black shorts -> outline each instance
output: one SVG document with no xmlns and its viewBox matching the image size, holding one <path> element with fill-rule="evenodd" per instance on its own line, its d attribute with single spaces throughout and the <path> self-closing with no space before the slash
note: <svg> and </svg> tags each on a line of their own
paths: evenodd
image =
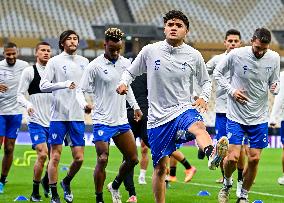
<svg viewBox="0 0 284 203">
<path fill-rule="evenodd" d="M 141 109 L 143 116 L 141 120 L 137 122 L 134 119 L 134 110 L 132 109 L 128 109 L 127 112 L 128 120 L 135 138 L 139 138 L 138 137 L 143 140 L 147 147 L 149 147 L 147 131 L 147 119 L 148 109 L 142 110 L 144 109 Z"/>
</svg>

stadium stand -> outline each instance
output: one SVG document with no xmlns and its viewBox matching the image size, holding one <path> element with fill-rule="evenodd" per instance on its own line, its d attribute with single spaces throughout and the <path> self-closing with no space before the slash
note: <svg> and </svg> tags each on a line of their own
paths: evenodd
<svg viewBox="0 0 284 203">
<path fill-rule="evenodd" d="M 271 0 L 255 0 L 247 1 L 243 0 L 239 1 L 227 0 L 214 0 L 216 1 L 208 0 L 199 1 L 197 0 L 177 0 L 173 1 L 169 0 L 158 1 L 144 0 L 135 0 L 137 1 L 127 0 L 130 9 L 136 23 L 152 24 L 160 26 L 163 24 L 161 17 L 165 12 L 174 8 L 184 11 L 190 19 L 190 41 L 195 42 L 202 42 L 206 43 L 211 42 L 219 42 L 223 40 L 223 35 L 229 28 L 237 28 L 242 32 L 243 38 L 247 43 L 250 40 L 253 30 L 258 27 L 264 26 L 272 30 L 276 30 L 283 29 L 284 25 L 284 6 L 281 0 L 269 1 Z M 275 38 L 272 42 L 276 43 Z"/>
</svg>

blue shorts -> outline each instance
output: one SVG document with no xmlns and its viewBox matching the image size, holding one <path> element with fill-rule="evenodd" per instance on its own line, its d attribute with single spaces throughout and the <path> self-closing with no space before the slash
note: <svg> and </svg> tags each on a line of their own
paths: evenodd
<svg viewBox="0 0 284 203">
<path fill-rule="evenodd" d="M 281 136 L 281 141 L 283 145 L 284 145 L 284 121 L 281 121 L 280 136 Z M 284 146 L 283 146 L 284 147 Z"/>
<path fill-rule="evenodd" d="M 32 148 L 35 149 L 37 145 L 43 143 L 47 143 L 48 139 L 49 131 L 49 127 L 44 127 L 36 123 L 31 122 L 31 123 L 28 124 L 28 127 L 32 143 Z"/>
<path fill-rule="evenodd" d="M 93 143 L 96 143 L 97 141 L 110 142 L 110 139 L 120 134 L 122 134 L 130 130 L 131 128 L 129 124 L 127 124 L 116 126 L 110 126 L 102 124 L 94 124 L 93 127 L 93 133 L 94 137 L 93 139 Z"/>
<path fill-rule="evenodd" d="M 215 139 L 218 141 L 222 136 L 226 136 L 227 135 L 226 130 L 226 126 L 227 120 L 226 113 L 216 113 L 215 126 Z"/>
<path fill-rule="evenodd" d="M 179 130 L 181 130 L 188 131 L 189 127 L 194 123 L 198 121 L 203 121 L 202 117 L 197 110 L 193 109 L 189 109 L 171 121 L 155 128 L 148 129 L 148 137 L 152 155 L 153 164 L 154 168 L 158 163 L 161 158 L 171 155 L 176 149 L 176 135 Z"/>
<path fill-rule="evenodd" d="M 48 142 L 52 145 L 62 145 L 65 138 L 68 142 L 68 145 L 72 147 L 77 146 L 85 146 L 85 142 L 84 137 L 85 126 L 84 121 L 51 121 L 50 124 L 49 138 Z"/>
<path fill-rule="evenodd" d="M 234 121 L 232 121 L 228 119 L 227 124 L 227 135 L 230 144 L 240 145 L 244 144 L 245 138 L 246 136 L 248 139 L 248 147 L 252 148 L 256 148 L 260 149 L 264 148 L 268 146 L 268 123 L 264 123 L 255 125 L 246 125 L 240 124 Z"/>
<path fill-rule="evenodd" d="M 10 139 L 16 139 L 20 128 L 21 127 L 22 115 L 23 114 L 19 114 L 17 115 L 0 115 L 0 137 L 2 137 L 4 136 Z"/>
</svg>

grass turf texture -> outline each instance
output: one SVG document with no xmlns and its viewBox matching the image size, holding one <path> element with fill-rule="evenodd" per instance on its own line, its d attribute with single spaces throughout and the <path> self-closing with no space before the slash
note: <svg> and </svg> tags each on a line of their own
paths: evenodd
<svg viewBox="0 0 284 203">
<path fill-rule="evenodd" d="M 214 183 L 220 176 L 220 170 L 210 171 L 207 168 L 207 160 L 197 160 L 197 149 L 193 147 L 184 147 L 180 149 L 185 155 L 192 165 L 196 166 L 197 172 L 190 183 L 183 183 L 184 175 L 184 167 L 178 163 L 177 172 L 177 182 L 171 183 L 171 187 L 166 191 L 166 203 L 187 202 L 194 203 L 217 202 L 217 196 L 221 184 Z M 260 198 L 263 202 L 271 202 L 276 203 L 284 202 L 284 187 L 277 184 L 277 179 L 281 174 L 281 153 L 282 149 L 266 149 L 263 151 L 256 182 L 252 188 L 252 192 L 248 195 L 251 202 Z M 95 165 L 96 156 L 94 147 L 86 147 L 85 154 L 85 159 L 82 168 L 72 182 L 71 186 L 74 196 L 74 203 L 82 203 L 95 202 L 95 194 L 93 180 L 93 169 Z M 17 166 L 13 165 L 10 171 L 4 194 L 0 194 L 0 203 L 5 203 L 12 202 L 18 195 L 23 195 L 29 198 L 32 191 L 32 183 L 34 158 L 32 158 L 30 166 Z M 107 171 L 107 176 L 104 188 L 104 199 L 106 203 L 111 202 L 111 195 L 106 189 L 106 185 L 113 180 L 117 173 L 122 157 L 120 153 L 116 147 L 110 147 L 110 156 Z M 135 169 L 135 176 L 134 180 L 137 194 L 138 202 L 143 203 L 154 202 L 151 182 L 151 178 L 153 167 L 150 161 L 147 173 L 147 185 L 138 185 L 137 180 L 139 173 L 139 165 Z M 58 185 L 58 191 L 61 198 L 61 202 L 65 202 L 63 199 L 63 192 L 59 183 L 66 174 L 66 170 L 61 170 L 70 164 L 72 159 L 69 147 L 64 147 L 60 163 Z M 31 151 L 30 146 L 22 146 L 18 145 L 15 149 L 14 158 L 22 158 L 25 151 Z M 128 198 L 128 194 L 125 190 L 123 183 L 120 189 L 122 196 L 122 201 L 125 202 Z M 202 190 L 207 190 L 211 195 L 209 196 L 197 196 L 197 193 Z M 236 198 L 235 194 L 236 180 L 231 195 L 230 202 L 235 202 Z M 40 187 L 40 192 L 44 202 L 49 202 L 49 199 L 45 198 Z M 1 160 L 3 156 L 3 148 L 0 152 Z M 234 177 L 235 181 L 237 173 L 235 171 Z"/>
</svg>

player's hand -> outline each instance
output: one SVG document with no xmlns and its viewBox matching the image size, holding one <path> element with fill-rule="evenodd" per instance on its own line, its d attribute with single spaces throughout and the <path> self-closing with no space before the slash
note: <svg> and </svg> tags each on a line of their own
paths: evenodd
<svg viewBox="0 0 284 203">
<path fill-rule="evenodd" d="M 270 123 L 270 127 L 272 128 L 276 128 L 277 127 L 276 123 Z"/>
<path fill-rule="evenodd" d="M 142 111 L 140 109 L 136 109 L 135 111 L 134 109 L 134 120 L 137 122 L 141 120 L 143 115 Z"/>
<path fill-rule="evenodd" d="M 73 82 L 72 81 L 69 87 L 69 89 L 75 89 L 76 88 L 76 84 Z"/>
<path fill-rule="evenodd" d="M 89 104 L 87 104 L 84 109 L 84 111 L 86 114 L 90 114 L 93 108 L 94 108 L 93 105 Z"/>
<path fill-rule="evenodd" d="M 32 116 L 34 113 L 34 109 L 32 108 L 28 108 L 27 111 L 29 116 Z"/>
<path fill-rule="evenodd" d="M 2 93 L 7 91 L 8 90 L 8 86 L 4 84 L 0 84 L 0 92 L 2 92 Z"/>
<path fill-rule="evenodd" d="M 199 98 L 191 105 L 194 107 L 201 113 L 203 113 L 207 111 L 208 109 L 208 105 L 203 98 Z"/>
<path fill-rule="evenodd" d="M 245 104 L 248 100 L 248 98 L 245 94 L 246 91 L 244 90 L 236 90 L 234 94 L 233 93 L 233 98 L 238 102 L 241 104 Z"/>
<path fill-rule="evenodd" d="M 121 95 L 127 94 L 128 90 L 128 88 L 125 84 L 121 84 L 117 87 L 116 92 Z"/>
<path fill-rule="evenodd" d="M 270 87 L 270 91 L 273 95 L 274 94 L 277 88 L 277 83 L 273 83 Z"/>
</svg>

